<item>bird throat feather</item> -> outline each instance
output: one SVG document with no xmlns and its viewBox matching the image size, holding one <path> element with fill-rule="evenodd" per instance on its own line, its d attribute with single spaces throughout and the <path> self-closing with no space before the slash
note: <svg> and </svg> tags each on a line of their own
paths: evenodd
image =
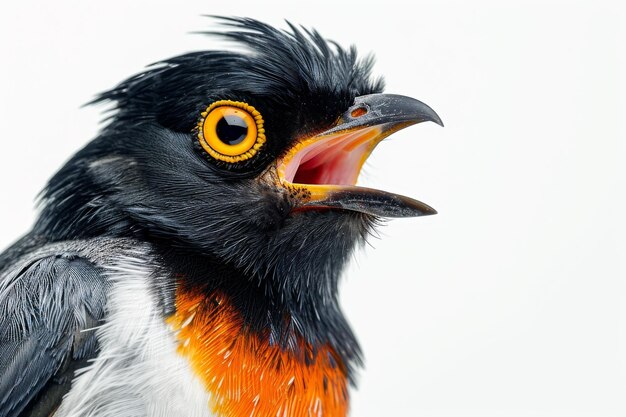
<svg viewBox="0 0 626 417">
<path fill-rule="evenodd" d="M 247 328 L 242 318 L 226 296 L 218 291 L 207 297 L 205 293 L 186 290 L 180 288 L 176 295 L 176 311 L 167 321 L 177 333 L 179 343 L 178 352 L 189 360 L 195 373 L 199 376 L 212 397 L 211 403 L 212 411 L 222 417 L 277 416 L 293 416 L 338 417 L 347 415 L 348 403 L 348 381 L 347 370 L 340 357 L 329 345 L 314 347 L 302 340 L 296 350 L 269 343 L 269 335 L 259 334 Z"/>
</svg>

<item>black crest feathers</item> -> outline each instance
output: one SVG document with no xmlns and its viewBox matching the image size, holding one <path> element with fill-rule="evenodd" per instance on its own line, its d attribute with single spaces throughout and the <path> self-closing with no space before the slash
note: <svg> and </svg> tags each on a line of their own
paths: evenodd
<svg viewBox="0 0 626 417">
<path fill-rule="evenodd" d="M 330 96 L 344 106 L 357 96 L 382 91 L 384 84 L 381 78 L 371 80 L 372 56 L 359 60 L 355 46 L 344 49 L 334 42 L 324 39 L 317 31 L 295 26 L 287 21 L 290 30 L 279 30 L 259 21 L 248 18 L 213 17 L 226 27 L 227 31 L 207 31 L 198 33 L 225 38 L 242 47 L 240 52 L 211 50 L 188 53 L 155 63 L 145 71 L 124 81 L 111 90 L 101 94 L 90 103 L 115 101 L 113 109 L 119 118 L 131 119 L 135 122 L 148 118 L 154 118 L 166 127 L 176 131 L 187 132 L 192 129 L 198 112 L 221 93 L 227 91 L 232 95 L 240 94 L 240 98 L 254 97 L 273 100 L 265 105 L 293 107 L 295 103 L 317 105 Z M 312 121 L 311 125 L 319 123 Z"/>
</svg>

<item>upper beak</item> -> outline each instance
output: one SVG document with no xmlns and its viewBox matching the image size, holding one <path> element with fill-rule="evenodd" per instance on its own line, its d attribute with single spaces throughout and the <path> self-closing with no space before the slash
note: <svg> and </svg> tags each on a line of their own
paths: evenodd
<svg viewBox="0 0 626 417">
<path fill-rule="evenodd" d="M 413 98 L 390 94 L 373 94 L 357 97 L 353 104 L 330 129 L 311 137 L 305 138 L 297 142 L 277 163 L 278 178 L 282 186 L 287 188 L 295 208 L 332 208 L 355 211 L 383 217 L 409 217 L 436 214 L 434 209 L 423 203 L 413 199 L 383 191 L 355 186 L 360 171 L 365 161 L 379 142 L 391 134 L 411 125 L 427 121 L 431 121 L 443 126 L 441 119 L 429 106 Z"/>
</svg>

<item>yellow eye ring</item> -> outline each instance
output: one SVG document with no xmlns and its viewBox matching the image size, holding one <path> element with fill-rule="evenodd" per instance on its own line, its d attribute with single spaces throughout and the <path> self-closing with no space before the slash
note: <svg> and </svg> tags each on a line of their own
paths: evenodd
<svg viewBox="0 0 626 417">
<path fill-rule="evenodd" d="M 227 100 L 221 100 L 213 103 L 204 111 L 198 125 L 198 136 L 199 142 L 203 149 L 215 159 L 231 163 L 241 162 L 253 157 L 266 141 L 263 118 L 255 108 L 247 103 Z"/>
</svg>

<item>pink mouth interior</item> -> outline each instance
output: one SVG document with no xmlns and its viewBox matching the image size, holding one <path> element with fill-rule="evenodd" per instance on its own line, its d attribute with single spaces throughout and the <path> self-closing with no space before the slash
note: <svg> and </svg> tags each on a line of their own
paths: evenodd
<svg viewBox="0 0 626 417">
<path fill-rule="evenodd" d="M 345 185 L 355 185 L 363 162 L 372 150 L 372 140 L 371 129 L 368 128 L 355 132 L 329 136 L 322 138 L 298 151 L 287 163 L 285 169 L 285 180 L 292 183 L 304 184 Z"/>
</svg>

